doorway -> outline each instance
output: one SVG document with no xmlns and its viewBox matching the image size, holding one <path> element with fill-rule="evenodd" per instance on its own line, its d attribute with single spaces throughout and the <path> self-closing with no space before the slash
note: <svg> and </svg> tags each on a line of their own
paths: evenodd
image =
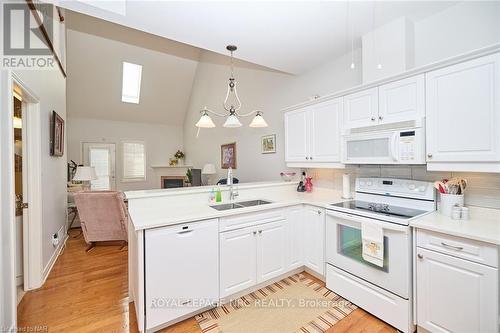
<svg viewBox="0 0 500 333">
<path fill-rule="evenodd" d="M 97 179 L 91 181 L 91 190 L 115 190 L 116 186 L 115 171 L 115 143 L 93 143 L 85 142 L 82 143 L 83 157 L 83 164 L 87 166 L 92 166 L 95 168 Z"/>
<path fill-rule="evenodd" d="M 23 119 L 25 119 L 25 113 L 26 109 L 21 96 L 14 88 L 13 95 L 13 130 L 14 136 L 13 141 L 14 145 L 13 149 L 14 155 L 14 178 L 15 200 L 15 273 L 17 292 L 17 303 L 20 302 L 24 294 L 24 288 L 23 271 L 24 273 L 23 257 L 24 253 L 23 248 L 23 225 L 24 215 L 27 219 L 27 207 L 25 198 L 27 198 L 26 161 L 26 140 L 23 139 L 26 137 L 26 126 L 23 126 Z"/>
</svg>

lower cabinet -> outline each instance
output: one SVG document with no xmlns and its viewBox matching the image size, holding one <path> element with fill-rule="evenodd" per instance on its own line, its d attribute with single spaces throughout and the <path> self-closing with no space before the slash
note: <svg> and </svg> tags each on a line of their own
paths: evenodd
<svg viewBox="0 0 500 333">
<path fill-rule="evenodd" d="M 286 225 L 287 233 L 287 266 L 289 270 L 292 270 L 299 267 L 303 266 L 303 246 L 304 243 L 303 238 L 303 217 L 304 217 L 302 204 L 301 206 L 297 206 L 289 208 L 287 212 L 287 221 Z"/>
<path fill-rule="evenodd" d="M 284 273 L 287 271 L 286 264 L 286 231 L 285 227 L 286 221 L 285 219 L 232 231 L 222 232 L 220 236 L 220 297 L 223 298 L 256 285 L 258 283 L 271 279 Z"/>
<path fill-rule="evenodd" d="M 144 260 L 145 268 L 145 298 L 146 330 L 154 330 L 166 326 L 184 316 L 218 302 L 219 293 L 218 288 L 218 219 L 211 220 L 155 229 L 145 230 Z"/>
<path fill-rule="evenodd" d="M 417 284 L 417 325 L 431 332 L 498 332 L 498 270 L 491 267 L 422 248 L 417 248 L 416 270 Z"/>
<path fill-rule="evenodd" d="M 311 206 L 306 206 L 303 211 L 303 223 L 302 227 L 303 247 L 304 254 L 303 261 L 305 266 L 311 270 L 323 276 L 325 275 L 324 245 L 325 237 L 325 214 L 324 209 Z"/>
</svg>

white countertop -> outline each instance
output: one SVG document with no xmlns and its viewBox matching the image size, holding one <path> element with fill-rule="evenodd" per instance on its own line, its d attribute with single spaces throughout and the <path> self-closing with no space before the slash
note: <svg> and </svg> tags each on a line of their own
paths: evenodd
<svg viewBox="0 0 500 333">
<path fill-rule="evenodd" d="M 326 207 L 331 204 L 343 201 L 340 191 L 321 188 L 316 188 L 310 193 L 300 193 L 295 190 L 296 183 L 255 183 L 238 185 L 240 196 L 235 202 L 259 199 L 270 201 L 273 203 L 256 206 L 219 211 L 209 206 L 208 199 L 208 193 L 212 187 L 206 187 L 190 190 L 183 189 L 175 191 L 139 191 L 126 193 L 129 203 L 129 211 L 135 230 L 140 230 L 221 217 L 260 211 L 276 208 L 280 208 L 302 204 L 307 204 L 322 207 Z M 250 194 L 243 195 L 246 188 Z M 176 196 L 176 201 L 172 202 L 172 196 Z M 156 200 L 161 200 L 161 203 L 155 203 Z M 226 199 L 222 204 L 229 203 Z M 137 209 L 133 206 L 138 203 Z M 185 194 L 193 194 L 186 197 Z M 227 192 L 227 187 L 223 190 Z"/>
<path fill-rule="evenodd" d="M 410 225 L 415 228 L 439 232 L 446 234 L 494 244 L 500 245 L 500 210 L 494 209 L 469 206 L 469 212 L 470 218 L 467 220 L 455 220 L 436 212 L 426 215 L 411 222 Z"/>
</svg>

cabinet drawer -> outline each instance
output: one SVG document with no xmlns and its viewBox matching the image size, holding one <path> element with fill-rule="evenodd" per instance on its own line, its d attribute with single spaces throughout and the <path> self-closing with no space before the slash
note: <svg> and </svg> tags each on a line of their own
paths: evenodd
<svg viewBox="0 0 500 333">
<path fill-rule="evenodd" d="M 428 249 L 447 254 L 460 258 L 487 265 L 494 267 L 498 267 L 498 251 L 495 245 L 473 240 L 463 238 L 444 234 L 436 232 L 418 229 L 417 232 L 417 246 Z"/>
<path fill-rule="evenodd" d="M 282 209 L 276 209 L 260 212 L 243 214 L 229 217 L 220 218 L 220 232 L 232 230 L 252 226 L 259 224 L 267 223 L 285 219 L 285 211 Z"/>
</svg>

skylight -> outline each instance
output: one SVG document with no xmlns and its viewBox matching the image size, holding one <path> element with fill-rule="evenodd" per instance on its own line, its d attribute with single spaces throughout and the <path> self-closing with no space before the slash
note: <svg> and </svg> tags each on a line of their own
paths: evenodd
<svg viewBox="0 0 500 333">
<path fill-rule="evenodd" d="M 141 82 L 142 66 L 133 63 L 123 62 L 123 67 L 122 90 L 122 102 L 139 104 Z"/>
</svg>

